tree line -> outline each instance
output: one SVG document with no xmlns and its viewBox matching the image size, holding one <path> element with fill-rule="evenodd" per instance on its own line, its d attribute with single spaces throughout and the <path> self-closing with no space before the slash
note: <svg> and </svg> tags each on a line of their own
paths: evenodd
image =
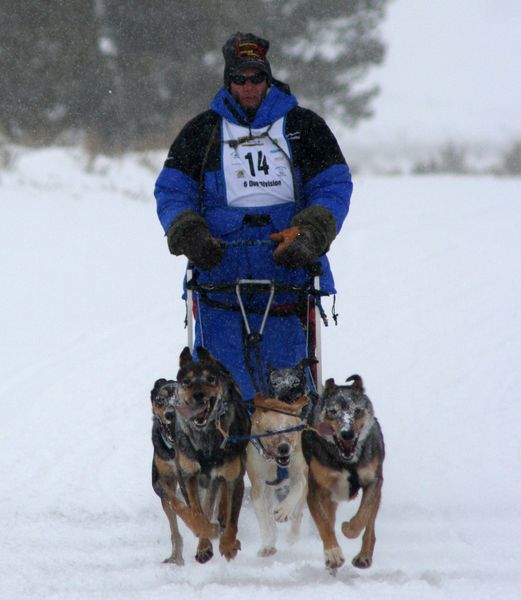
<svg viewBox="0 0 521 600">
<path fill-rule="evenodd" d="M 314 0 L 252 0 L 242 3 L 231 0 L 55 0 L 27 0 L 17 3 L 0 0 L 0 67 L 3 83 L 0 98 L 0 132 L 6 139 L 33 144 L 47 144 L 62 139 L 91 139 L 104 151 L 133 148 L 164 146 L 186 120 L 207 107 L 213 94 L 222 83 L 223 63 L 221 48 L 226 39 L 235 31 L 252 32 L 271 41 L 269 56 L 275 78 L 288 82 L 301 103 L 327 116 L 333 115 L 352 125 L 371 115 L 371 101 L 378 87 L 364 84 L 364 77 L 371 66 L 381 63 L 386 52 L 378 27 L 384 17 L 387 0 L 321 0 L 318 7 Z"/>
</svg>

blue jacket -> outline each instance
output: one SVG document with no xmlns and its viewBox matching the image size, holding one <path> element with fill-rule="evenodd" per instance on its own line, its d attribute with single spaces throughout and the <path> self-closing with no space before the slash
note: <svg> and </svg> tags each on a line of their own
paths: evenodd
<svg viewBox="0 0 521 600">
<path fill-rule="evenodd" d="M 250 122 L 226 88 L 220 88 L 211 105 L 211 109 L 197 116 L 184 127 L 172 145 L 167 159 L 155 185 L 158 215 L 165 232 L 179 215 L 186 211 L 196 211 L 204 217 L 213 236 L 229 244 L 222 262 L 216 267 L 199 275 L 199 282 L 231 282 L 241 278 L 267 279 L 294 284 L 302 284 L 310 278 L 303 269 L 289 270 L 275 263 L 272 258 L 273 246 L 268 243 L 270 234 L 290 227 L 292 219 L 298 211 L 315 204 L 324 206 L 334 215 L 338 233 L 348 212 L 352 186 L 350 172 L 336 140 L 324 121 L 312 111 L 299 107 L 296 98 L 283 88 L 273 85 Z M 248 133 L 268 127 L 282 119 L 283 134 L 291 166 L 296 200 L 267 206 L 230 206 L 224 170 L 224 149 L 230 143 L 224 132 L 225 124 L 241 126 Z M 327 257 L 321 256 L 322 272 L 321 287 L 325 292 L 334 293 L 334 283 Z M 265 215 L 270 221 L 262 226 L 245 224 L 245 215 Z M 278 297 L 276 303 L 286 303 L 287 297 Z M 249 241 L 250 245 L 239 245 L 244 240 Z"/>
</svg>

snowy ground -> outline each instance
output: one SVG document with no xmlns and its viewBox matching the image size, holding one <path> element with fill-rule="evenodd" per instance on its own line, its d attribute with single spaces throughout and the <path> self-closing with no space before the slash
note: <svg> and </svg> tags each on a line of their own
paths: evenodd
<svg viewBox="0 0 521 600">
<path fill-rule="evenodd" d="M 346 564 L 334 579 L 324 570 L 321 545 L 308 514 L 305 518 L 301 542 L 290 548 L 282 525 L 278 554 L 268 559 L 257 558 L 257 524 L 247 498 L 241 514 L 240 534 L 243 550 L 231 564 L 218 556 L 205 566 L 194 562 L 195 539 L 184 529 L 186 566 L 180 568 L 160 563 L 169 553 L 168 525 L 150 485 L 151 456 L 149 391 L 156 378 L 175 376 L 178 355 L 185 342 L 184 307 L 179 299 L 183 261 L 169 256 L 150 195 L 161 157 L 145 160 L 97 161 L 92 174 L 85 174 L 82 154 L 52 149 L 21 153 L 9 171 L 0 171 L 0 331 L 0 398 L 3 411 L 0 444 L 1 599 L 122 599 L 285 598 L 391 598 L 514 599 L 521 591 L 521 369 L 521 271 L 520 266 L 521 180 L 443 177 L 358 178 L 351 213 L 331 253 L 337 279 L 339 326 L 324 330 L 324 375 L 340 380 L 357 371 L 364 377 L 387 441 L 384 499 L 377 524 L 377 542 L 373 568 L 361 572 Z M 347 558 L 357 553 L 360 542 L 339 538 Z M 355 503 L 341 506 L 339 520 L 355 512 Z"/>
</svg>

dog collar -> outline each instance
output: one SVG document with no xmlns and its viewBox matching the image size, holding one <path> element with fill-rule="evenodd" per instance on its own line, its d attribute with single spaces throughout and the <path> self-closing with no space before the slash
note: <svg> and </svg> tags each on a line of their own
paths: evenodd
<svg viewBox="0 0 521 600">
<path fill-rule="evenodd" d="M 277 465 L 277 470 L 276 479 L 271 481 L 264 482 L 268 485 L 272 486 L 279 485 L 283 481 L 289 477 L 289 473 L 287 468 Z"/>
</svg>

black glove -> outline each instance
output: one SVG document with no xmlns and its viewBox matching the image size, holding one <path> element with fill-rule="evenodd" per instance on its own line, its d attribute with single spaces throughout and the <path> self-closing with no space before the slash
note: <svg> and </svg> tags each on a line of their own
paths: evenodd
<svg viewBox="0 0 521 600">
<path fill-rule="evenodd" d="M 179 255 L 183 254 L 201 270 L 210 270 L 220 263 L 224 254 L 224 249 L 218 240 L 212 236 L 205 220 L 199 214 L 188 211 L 179 216 L 170 226 L 167 232 L 168 247 L 171 253 L 175 255 Z"/>
<path fill-rule="evenodd" d="M 290 228 L 271 235 L 271 239 L 279 243 L 273 255 L 276 262 L 290 269 L 296 269 L 311 264 L 328 251 L 331 243 L 336 236 L 336 220 L 330 211 L 322 206 L 314 205 L 303 210 L 293 218 Z"/>
</svg>

